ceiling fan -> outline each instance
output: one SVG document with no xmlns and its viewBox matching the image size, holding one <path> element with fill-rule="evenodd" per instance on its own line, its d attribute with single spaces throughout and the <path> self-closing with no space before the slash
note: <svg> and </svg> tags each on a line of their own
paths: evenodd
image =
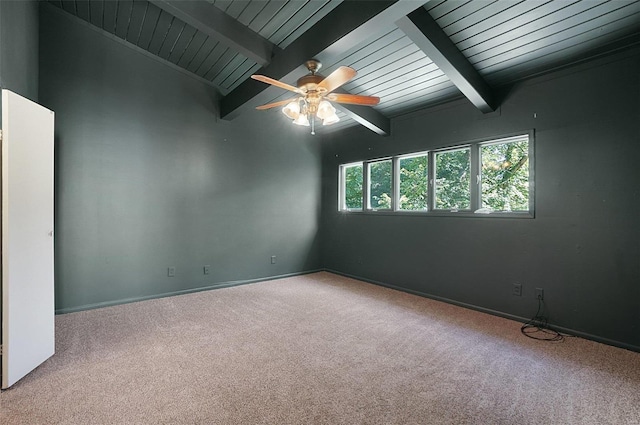
<svg viewBox="0 0 640 425">
<path fill-rule="evenodd" d="M 251 78 L 269 84 L 297 93 L 299 96 L 285 100 L 258 106 L 257 110 L 264 110 L 284 105 L 283 112 L 286 116 L 292 119 L 294 124 L 305 126 L 311 125 L 311 135 L 315 134 L 315 117 L 322 120 L 323 125 L 330 125 L 339 121 L 335 108 L 330 102 L 371 106 L 377 105 L 380 99 L 378 97 L 347 94 L 331 93 L 353 78 L 357 74 L 354 69 L 343 65 L 326 77 L 316 73 L 321 67 L 321 63 L 314 58 L 304 63 L 310 73 L 297 80 L 297 87 L 282 82 L 263 75 L 252 75 Z"/>
</svg>

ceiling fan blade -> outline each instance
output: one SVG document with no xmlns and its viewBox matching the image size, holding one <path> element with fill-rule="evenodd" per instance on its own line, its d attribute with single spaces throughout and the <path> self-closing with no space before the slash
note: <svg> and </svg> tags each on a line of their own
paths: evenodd
<svg viewBox="0 0 640 425">
<path fill-rule="evenodd" d="M 302 94 L 305 92 L 296 87 L 262 75 L 251 75 L 251 78 L 259 81 L 279 87 L 290 91 Z"/>
<path fill-rule="evenodd" d="M 380 100 L 380 97 L 370 96 L 366 96 L 347 94 L 341 94 L 333 93 L 329 95 L 328 94 L 327 99 L 338 103 L 354 104 L 361 105 L 373 106 L 378 104 Z"/>
<path fill-rule="evenodd" d="M 354 69 L 346 66 L 341 66 L 333 72 L 322 81 L 318 85 L 319 88 L 324 88 L 327 92 L 331 92 L 344 84 L 354 77 L 357 73 Z"/>
<path fill-rule="evenodd" d="M 289 103 L 298 99 L 299 98 L 291 98 L 293 99 L 289 99 L 275 102 L 259 106 L 256 107 L 257 110 L 264 110 L 276 107 L 285 105 Z"/>
</svg>

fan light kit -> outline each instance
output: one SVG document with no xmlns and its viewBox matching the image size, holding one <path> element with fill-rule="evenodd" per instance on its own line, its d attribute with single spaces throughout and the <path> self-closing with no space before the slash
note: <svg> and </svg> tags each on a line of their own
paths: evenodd
<svg viewBox="0 0 640 425">
<path fill-rule="evenodd" d="M 321 119 L 323 125 L 330 125 L 339 121 L 335 108 L 330 102 L 371 106 L 378 105 L 379 97 L 331 93 L 357 75 L 355 69 L 345 66 L 339 67 L 326 78 L 316 72 L 322 67 L 319 61 L 313 59 L 304 63 L 310 73 L 297 80 L 297 87 L 282 82 L 262 75 L 251 75 L 253 79 L 285 89 L 297 93 L 298 97 L 259 106 L 255 109 L 262 110 L 283 106 L 282 112 L 297 125 L 306 126 L 311 126 L 311 134 L 315 136 L 315 118 Z"/>
</svg>

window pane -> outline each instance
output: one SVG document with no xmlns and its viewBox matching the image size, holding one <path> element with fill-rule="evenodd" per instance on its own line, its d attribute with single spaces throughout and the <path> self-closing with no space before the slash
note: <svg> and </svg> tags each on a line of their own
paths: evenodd
<svg viewBox="0 0 640 425">
<path fill-rule="evenodd" d="M 369 195 L 370 193 L 369 205 L 371 209 L 391 209 L 392 167 L 392 160 L 385 160 L 383 161 L 371 162 L 369 165 Z"/>
<path fill-rule="evenodd" d="M 362 209 L 363 197 L 363 168 L 362 164 L 357 164 L 359 165 L 344 166 L 344 188 L 345 200 L 344 204 L 346 209 Z"/>
<path fill-rule="evenodd" d="M 399 209 L 412 211 L 427 210 L 427 206 L 428 156 L 426 155 L 417 156 L 399 159 L 399 172 L 400 184 Z"/>
<path fill-rule="evenodd" d="M 470 208 L 470 148 L 440 152 L 435 154 L 435 209 L 449 209 L 453 210 Z"/>
<path fill-rule="evenodd" d="M 528 140 L 521 140 L 503 143 L 483 145 L 481 149 L 482 173 L 482 207 L 497 211 L 529 211 L 529 173 Z"/>
</svg>

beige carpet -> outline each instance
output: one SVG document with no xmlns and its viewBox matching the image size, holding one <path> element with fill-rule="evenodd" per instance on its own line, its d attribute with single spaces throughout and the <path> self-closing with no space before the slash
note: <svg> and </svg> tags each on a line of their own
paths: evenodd
<svg viewBox="0 0 640 425">
<path fill-rule="evenodd" d="M 0 394 L 0 424 L 636 424 L 640 423 L 640 354 L 573 337 L 562 343 L 538 342 L 520 335 L 520 323 L 326 273 L 315 274 L 57 316 L 57 354 L 15 386 Z"/>
</svg>

